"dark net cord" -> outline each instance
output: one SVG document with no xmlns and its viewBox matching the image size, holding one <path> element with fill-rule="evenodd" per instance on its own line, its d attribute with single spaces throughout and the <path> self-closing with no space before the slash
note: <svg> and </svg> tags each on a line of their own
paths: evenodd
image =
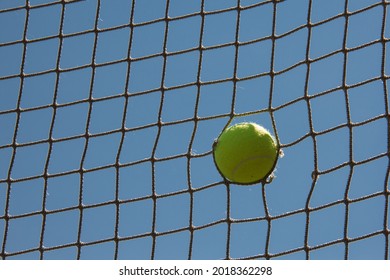
<svg viewBox="0 0 390 280">
<path fill-rule="evenodd" d="M 384 238 L 382 253 L 382 259 L 389 259 L 389 208 L 390 140 L 389 136 L 390 122 L 386 67 L 386 44 L 390 41 L 385 35 L 388 2 L 381 1 L 354 12 L 347 11 L 349 0 L 345 1 L 344 12 L 316 23 L 311 23 L 314 0 L 308 1 L 308 13 L 307 22 L 281 35 L 277 35 L 277 8 L 286 1 L 264 1 L 243 7 L 239 0 L 237 6 L 215 11 L 206 11 L 204 0 L 198 12 L 175 17 L 169 16 L 171 1 L 167 0 L 164 18 L 142 23 L 133 23 L 138 0 L 131 3 L 129 24 L 103 29 L 98 28 L 102 0 L 97 2 L 96 11 L 89 11 L 95 14 L 94 29 L 63 35 L 66 9 L 72 5 L 77 6 L 79 1 L 61 1 L 33 6 L 27 0 L 24 6 L 0 10 L 0 16 L 15 11 L 26 11 L 23 39 L 4 43 L 0 40 L 0 49 L 19 44 L 24 46 L 18 74 L 0 76 L 0 82 L 20 78 L 20 85 L 15 109 L 0 111 L 0 117 L 10 113 L 17 115 L 11 144 L 0 144 L 0 150 L 12 149 L 6 178 L 0 178 L 0 185 L 6 185 L 4 209 L 0 209 L 0 219 L 3 223 L 4 234 L 0 233 L 0 259 L 11 259 L 30 254 L 43 260 L 49 252 L 63 249 L 76 248 L 75 259 L 82 259 L 83 249 L 110 243 L 114 244 L 112 258 L 120 259 L 120 243 L 147 238 L 151 239 L 149 259 L 158 258 L 156 249 L 161 238 L 181 233 L 189 233 L 186 259 L 194 259 L 195 235 L 221 224 L 227 227 L 224 259 L 271 259 L 290 256 L 295 253 L 304 252 L 305 259 L 310 259 L 314 251 L 337 245 L 344 246 L 344 259 L 350 259 L 350 244 L 380 236 Z M 212 141 L 207 152 L 198 154 L 193 152 L 197 135 L 204 121 L 227 119 L 226 127 L 236 118 L 268 113 L 276 139 L 280 142 L 280 132 L 274 115 L 300 102 L 304 102 L 308 109 L 309 131 L 290 143 L 280 143 L 281 150 L 285 150 L 310 140 L 313 145 L 314 162 L 311 181 L 305 207 L 273 216 L 270 210 L 268 193 L 272 185 L 269 181 L 261 183 L 264 216 L 249 218 L 232 218 L 232 183 L 222 179 L 195 189 L 192 168 L 193 160 L 200 159 L 211 155 Z M 355 122 L 351 119 L 349 90 L 379 81 L 383 84 L 384 113 L 360 122 Z M 383 8 L 381 38 L 357 47 L 347 48 L 348 20 L 351 16 L 369 11 L 377 7 Z M 312 100 L 329 95 L 340 89 L 346 101 L 347 122 L 319 132 L 315 130 L 312 117 L 313 113 Z M 387 151 L 359 161 L 354 160 L 353 129 L 384 120 L 387 124 Z M 381 75 L 352 85 L 347 84 L 347 66 L 349 54 L 380 43 L 382 52 Z M 383 228 L 357 237 L 350 237 L 348 233 L 351 206 L 374 198 L 383 198 Z M 309 245 L 312 214 L 341 205 L 345 207 L 343 237 L 314 246 Z M 313 64 L 339 53 L 343 58 L 342 86 L 323 91 L 315 96 L 309 94 L 310 71 Z M 341 164 L 325 170 L 319 168 L 318 155 L 318 138 L 340 129 L 347 129 L 349 133 L 349 159 Z M 273 223 L 300 214 L 305 216 L 304 242 L 302 246 L 276 253 L 270 251 Z M 387 159 L 386 175 L 382 183 L 382 190 L 357 198 L 350 198 L 349 193 L 354 169 L 381 159 Z M 343 48 L 313 59 L 310 55 L 312 29 L 338 18 L 345 20 Z M 243 12 L 272 3 L 273 12 L 272 19 L 272 35 L 245 42 L 239 40 L 239 27 L 240 17 Z M 232 256 L 233 226 L 264 221 L 266 228 L 264 232 L 264 252 L 240 257 Z M 238 83 L 264 77 L 270 77 L 268 107 L 254 111 L 238 113 L 236 109 Z M 271 41 L 270 71 L 238 78 L 239 48 L 268 40 Z M 201 16 L 199 44 L 194 48 L 173 52 L 167 52 L 169 23 L 187 19 L 195 16 Z M 195 225 L 195 196 L 203 191 L 212 190 L 222 185 L 226 193 L 225 217 L 200 225 Z M 121 206 L 147 201 L 152 200 L 151 231 L 123 237 L 120 233 Z M 158 232 L 158 202 L 179 195 L 189 196 L 188 226 Z M 234 42 L 204 47 L 205 20 L 207 16 L 221 14 L 229 11 L 237 13 L 237 19 Z M 193 86 L 197 88 L 193 117 L 167 122 L 163 122 L 163 106 L 167 92 Z M 44 241 L 49 217 L 74 210 L 79 213 L 76 240 L 59 245 L 46 246 Z M 158 22 L 164 23 L 163 52 L 139 58 L 131 58 L 135 28 Z M 26 79 L 52 73 L 56 76 L 52 104 L 27 109 L 22 107 L 23 89 Z M 302 30 L 308 30 L 305 59 L 282 70 L 275 70 L 276 46 L 277 41 Z M 158 108 L 158 122 L 129 128 L 125 125 L 130 98 L 150 95 L 156 91 L 162 92 Z M 235 47 L 233 77 L 204 82 L 201 78 L 202 68 L 206 52 L 213 50 L 217 51 L 226 47 Z M 231 81 L 233 90 L 229 112 L 210 116 L 199 116 L 202 87 L 218 84 Z M 93 34 L 92 60 L 90 64 L 64 69 L 60 67 L 62 45 L 65 39 L 86 34 Z M 13 184 L 30 182 L 41 179 L 43 183 L 41 210 L 20 214 L 10 214 Z M 21 114 L 28 112 L 33 112 L 50 108 L 53 113 L 46 139 L 19 144 L 17 140 Z M 59 45 L 56 68 L 25 74 L 26 53 L 29 45 L 50 39 L 58 39 Z M 120 194 L 121 170 L 138 166 L 146 163 L 151 169 L 151 193 L 141 197 L 122 199 Z M 94 97 L 96 73 L 99 68 L 119 63 L 127 63 L 124 91 L 120 96 Z M 96 63 L 97 43 L 100 35 L 126 28 L 130 28 L 130 41 L 125 59 Z M 57 102 L 61 74 L 78 71 L 91 68 L 91 79 L 88 98 L 61 104 Z M 62 178 L 69 175 L 78 175 L 78 205 L 51 210 L 47 208 L 49 180 Z M 27 34 L 30 12 L 61 4 L 61 18 L 57 35 L 35 39 L 28 39 Z M 275 78 L 301 66 L 306 66 L 306 76 L 303 95 L 279 106 L 274 105 L 274 88 Z M 162 75 L 159 87 L 130 94 L 132 64 L 153 58 L 162 58 Z M 124 98 L 122 125 L 116 129 L 95 133 L 91 133 L 92 111 L 94 104 L 111 101 L 117 98 Z M 349 170 L 343 198 L 315 207 L 311 206 L 311 201 L 320 177 L 339 171 L 344 168 Z M 59 110 L 84 103 L 88 104 L 86 124 L 83 134 L 67 136 L 62 138 L 54 138 L 55 120 Z M 199 53 L 196 81 L 167 87 L 167 61 L 172 57 L 195 51 Z M 81 152 L 80 163 L 78 169 L 52 174 L 48 171 L 54 145 L 82 139 L 86 143 Z M 174 160 L 186 160 L 187 186 L 183 189 L 159 195 L 157 189 L 157 165 Z M 105 206 L 115 208 L 113 236 L 91 241 L 83 241 L 83 232 L 87 226 L 85 216 L 87 212 Z M 48 148 L 43 173 L 15 179 L 13 173 L 18 150 L 45 143 Z M 12 238 L 10 227 L 11 222 L 38 216 L 42 219 L 38 246 L 12 251 L 7 249 Z M 114 198 L 97 203 L 85 204 L 85 177 L 109 169 L 115 169 L 115 193 Z M 158 156 L 158 146 L 164 129 L 189 123 L 193 124 L 186 152 L 162 157 Z M 156 130 L 150 157 L 127 163 L 120 162 L 127 136 L 149 128 Z M 101 137 L 114 135 L 121 134 L 113 163 L 86 169 L 87 153 L 92 141 Z M 107 223 L 102 217 L 101 223 Z"/>
</svg>

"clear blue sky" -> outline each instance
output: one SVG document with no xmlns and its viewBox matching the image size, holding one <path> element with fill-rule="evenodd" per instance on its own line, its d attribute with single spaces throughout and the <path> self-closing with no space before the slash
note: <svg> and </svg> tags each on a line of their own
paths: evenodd
<svg viewBox="0 0 390 280">
<path fill-rule="evenodd" d="M 203 33 L 200 0 L 137 0 L 130 20 L 132 0 L 97 1 L 89 0 L 66 4 L 62 26 L 63 41 L 58 38 L 63 6 L 59 1 L 31 0 L 27 22 L 26 1 L 4 0 L 0 2 L 0 171 L 0 250 L 10 254 L 6 259 L 40 259 L 40 240 L 46 249 L 43 259 L 76 259 L 78 254 L 77 242 L 82 209 L 82 227 L 79 241 L 85 243 L 79 255 L 83 259 L 113 259 L 116 248 L 113 238 L 118 219 L 118 259 L 150 259 L 153 245 L 151 234 L 155 204 L 155 231 L 164 234 L 156 238 L 154 258 L 159 259 L 188 259 L 191 236 L 189 225 L 191 212 L 194 226 L 191 257 L 195 259 L 224 259 L 228 245 L 230 258 L 263 257 L 266 252 L 274 258 L 305 259 L 304 244 L 314 249 L 309 252 L 309 259 L 343 259 L 347 250 L 349 259 L 383 259 L 387 253 L 385 227 L 390 230 L 389 189 L 389 110 L 386 75 L 389 75 L 390 64 L 382 62 L 387 50 L 390 29 L 387 5 L 378 0 L 348 0 L 349 17 L 344 16 L 345 0 L 288 0 L 275 4 L 271 1 L 242 0 L 239 21 L 236 0 L 205 0 Z M 213 142 L 227 123 L 232 110 L 233 92 L 235 117 L 231 122 L 254 121 L 270 130 L 282 147 L 285 156 L 279 160 L 272 183 L 247 186 L 225 185 L 213 162 L 211 151 Z M 6 212 L 10 220 L 5 240 Z M 274 4 L 276 8 L 275 31 L 273 35 Z M 153 203 L 153 188 L 160 197 Z M 128 47 L 132 60 L 128 70 Z M 165 123 L 159 133 L 157 121 Z M 117 218 L 116 194 L 120 202 Z M 47 210 L 43 227 L 43 207 Z M 203 84 L 198 88 L 198 73 Z M 163 49 L 169 54 L 164 62 Z M 235 69 L 238 82 L 233 84 Z M 166 10 L 171 20 L 165 22 Z M 227 219 L 234 221 L 228 229 Z M 21 70 L 25 76 L 22 83 L 20 78 Z M 277 36 L 273 46 L 271 35 Z M 50 149 L 49 136 L 54 140 Z M 163 160 L 151 161 L 152 156 Z"/>
</svg>

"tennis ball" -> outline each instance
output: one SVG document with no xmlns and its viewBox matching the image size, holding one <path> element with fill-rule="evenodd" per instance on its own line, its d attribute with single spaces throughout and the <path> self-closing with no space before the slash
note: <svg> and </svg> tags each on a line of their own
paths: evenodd
<svg viewBox="0 0 390 280">
<path fill-rule="evenodd" d="M 214 161 L 221 175 L 233 183 L 240 184 L 251 184 L 259 182 L 268 177 L 272 172 L 277 162 L 279 146 L 276 141 L 266 129 L 256 123 L 244 122 L 232 126 L 223 131 L 219 137 L 214 143 L 213 148 L 213 153 Z"/>
</svg>

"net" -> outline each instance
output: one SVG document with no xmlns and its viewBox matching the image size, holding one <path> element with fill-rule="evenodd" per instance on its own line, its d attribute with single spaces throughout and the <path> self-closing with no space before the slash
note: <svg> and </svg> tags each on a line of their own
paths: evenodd
<svg viewBox="0 0 390 280">
<path fill-rule="evenodd" d="M 174 0 L 120 1 L 86 0 L 82 1 L 16 0 L 0 2 L 0 259 L 389 259 L 389 149 L 388 52 L 389 36 L 388 2 L 376 0 L 326 1 L 315 0 L 273 1 L 249 0 L 218 0 L 186 1 Z M 275 135 L 285 156 L 278 161 L 273 180 L 249 186 L 238 186 L 225 181 L 217 171 L 212 158 L 212 144 L 226 125 L 242 121 L 254 121 L 263 125 Z"/>
</svg>

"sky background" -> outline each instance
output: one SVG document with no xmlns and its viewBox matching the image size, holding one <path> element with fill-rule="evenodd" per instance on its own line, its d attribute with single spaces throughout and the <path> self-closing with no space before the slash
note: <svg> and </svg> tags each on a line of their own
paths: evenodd
<svg viewBox="0 0 390 280">
<path fill-rule="evenodd" d="M 241 11 L 238 17 L 237 0 L 204 0 L 204 19 L 200 0 L 136 0 L 132 14 L 132 0 L 87 0 L 69 4 L 47 0 L 24 1 L 2 0 L 0 4 L 0 154 L 0 257 L 8 259 L 151 259 L 177 259 L 221 259 L 228 258 L 320 259 L 389 259 L 389 236 L 384 233 L 390 229 L 389 190 L 389 110 L 387 86 L 390 64 L 386 61 L 390 24 L 387 0 L 350 0 L 347 6 L 349 17 L 345 15 L 345 0 L 288 0 L 275 4 L 270 1 L 240 0 Z M 233 122 L 254 121 L 264 126 L 278 139 L 284 154 L 278 161 L 272 183 L 246 186 L 227 184 L 217 171 L 212 158 L 212 144 L 229 121 Z M 153 239 L 152 230 L 160 234 Z"/>
</svg>

